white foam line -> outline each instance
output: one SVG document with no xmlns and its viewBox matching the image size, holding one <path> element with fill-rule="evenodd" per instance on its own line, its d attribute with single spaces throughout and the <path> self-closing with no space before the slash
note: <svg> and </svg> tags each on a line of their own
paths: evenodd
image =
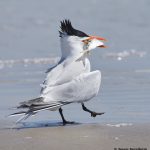
<svg viewBox="0 0 150 150">
<path fill-rule="evenodd" d="M 23 64 L 25 66 L 32 64 L 53 64 L 57 62 L 59 62 L 57 61 L 61 58 L 57 57 L 53 57 L 55 58 L 32 58 L 18 59 L 14 60 L 16 59 L 2 60 L 0 60 L 0 69 L 3 69 L 5 67 L 13 67 L 15 65 L 19 64 Z"/>
<path fill-rule="evenodd" d="M 119 127 L 132 126 L 134 124 L 130 123 L 122 123 L 118 124 L 106 124 L 107 126 L 114 127 Z"/>
<path fill-rule="evenodd" d="M 150 69 L 142 69 L 140 70 L 135 70 L 136 73 L 150 73 Z"/>
<path fill-rule="evenodd" d="M 132 56 L 136 56 L 141 58 L 145 56 L 146 54 L 146 52 L 144 51 L 138 51 L 134 49 L 130 49 L 132 50 L 126 50 L 119 52 L 109 52 L 104 54 L 103 57 L 105 58 L 109 58 L 114 59 L 121 60 L 125 58 L 131 57 Z"/>
</svg>

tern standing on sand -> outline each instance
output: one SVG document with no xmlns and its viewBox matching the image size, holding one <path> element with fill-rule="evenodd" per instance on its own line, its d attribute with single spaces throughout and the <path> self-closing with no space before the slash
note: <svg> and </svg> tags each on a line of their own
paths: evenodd
<svg viewBox="0 0 150 150">
<path fill-rule="evenodd" d="M 75 29 L 69 20 L 65 20 L 61 22 L 60 31 L 59 30 L 60 37 L 61 49 L 62 55 L 60 60 L 57 65 L 47 70 L 47 76 L 42 85 L 41 93 L 39 97 L 34 99 L 23 102 L 16 108 L 20 109 L 24 109 L 22 111 L 12 114 L 9 116 L 22 115 L 17 122 L 24 120 L 33 115 L 43 110 L 52 110 L 50 111 L 59 110 L 63 123 L 63 125 L 68 124 L 73 122 L 66 121 L 63 115 L 62 106 L 73 103 L 78 103 L 82 105 L 83 110 L 89 112 L 93 118 L 104 113 L 97 113 L 86 108 L 84 103 L 95 97 L 98 93 L 101 81 L 101 74 L 99 70 L 91 71 L 90 62 L 88 58 L 88 53 L 93 49 L 97 47 L 105 48 L 103 41 L 107 41 L 104 38 L 96 36 L 90 36 L 81 31 Z"/>
</svg>

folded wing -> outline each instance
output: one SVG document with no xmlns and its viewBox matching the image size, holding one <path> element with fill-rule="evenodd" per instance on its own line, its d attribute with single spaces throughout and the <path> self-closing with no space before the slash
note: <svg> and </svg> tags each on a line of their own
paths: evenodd
<svg viewBox="0 0 150 150">
<path fill-rule="evenodd" d="M 49 72 L 48 73 L 46 78 L 42 86 L 41 94 L 46 93 L 47 93 L 48 89 L 53 87 L 59 85 L 66 83 L 70 81 L 78 76 L 83 73 L 91 71 L 90 70 L 90 63 L 88 59 L 83 60 L 77 61 L 75 60 L 71 62 L 69 62 L 69 64 L 65 62 L 63 62 L 59 64 L 55 67 Z"/>
<path fill-rule="evenodd" d="M 43 100 L 45 103 L 56 102 L 70 102 L 68 103 L 77 102 L 83 102 L 89 100 L 93 97 L 96 96 L 99 90 L 100 85 L 101 81 L 101 75 L 100 71 L 96 70 L 98 71 L 88 72 L 90 73 L 84 73 L 78 76 L 74 79 L 69 82 L 66 83 L 61 85 L 55 86 L 52 89 L 51 87 L 47 88 L 47 92 L 46 93 L 42 95 L 43 99 Z"/>
</svg>

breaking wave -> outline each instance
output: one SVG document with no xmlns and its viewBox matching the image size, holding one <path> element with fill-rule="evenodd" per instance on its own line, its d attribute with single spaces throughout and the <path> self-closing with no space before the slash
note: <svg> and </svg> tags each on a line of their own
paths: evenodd
<svg viewBox="0 0 150 150">
<path fill-rule="evenodd" d="M 138 51 L 134 49 L 130 49 L 132 50 L 126 50 L 119 52 L 110 52 L 103 54 L 103 58 L 115 59 L 116 60 L 120 61 L 126 58 L 134 56 L 142 58 L 143 57 L 146 55 L 146 51 Z"/>
<path fill-rule="evenodd" d="M 12 67 L 19 64 L 20 65 L 22 65 L 26 67 L 27 66 L 33 64 L 52 64 L 57 63 L 60 58 L 61 57 L 52 57 L 50 58 L 46 57 L 44 58 L 33 58 L 17 59 L 1 60 L 0 61 L 0 69 L 2 69 L 6 67 Z M 101 57 L 104 59 L 112 59 L 120 61 L 124 59 L 126 59 L 130 57 L 138 57 L 142 58 L 148 53 L 145 51 L 138 51 L 134 49 L 130 49 L 132 50 L 126 50 L 118 52 L 109 52 L 103 53 Z"/>
<path fill-rule="evenodd" d="M 134 124 L 130 123 L 122 123 L 118 124 L 106 124 L 107 126 L 112 127 L 119 127 L 132 126 Z"/>
<path fill-rule="evenodd" d="M 59 58 L 60 57 L 55 57 L 53 58 L 31 58 L 19 59 L 13 60 L 15 59 L 4 60 L 0 60 L 0 69 L 2 69 L 6 67 L 13 67 L 15 65 L 22 64 L 23 66 L 27 66 L 31 64 L 53 64 L 57 62 L 58 62 Z"/>
</svg>

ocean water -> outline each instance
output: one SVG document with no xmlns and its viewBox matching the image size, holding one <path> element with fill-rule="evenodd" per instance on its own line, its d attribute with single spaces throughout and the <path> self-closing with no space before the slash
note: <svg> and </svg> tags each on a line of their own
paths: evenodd
<svg viewBox="0 0 150 150">
<path fill-rule="evenodd" d="M 7 118 L 7 115 L 14 112 L 12 108 L 22 101 L 37 97 L 40 91 L 40 86 L 46 75 L 45 73 L 46 69 L 54 65 L 59 60 L 61 53 L 60 53 L 58 32 L 59 28 L 59 21 L 65 18 L 70 19 L 75 27 L 91 35 L 99 35 L 108 39 L 107 45 L 108 49 L 96 49 L 91 53 L 90 58 L 93 70 L 100 69 L 102 73 L 102 81 L 100 91 L 97 97 L 88 102 L 86 106 L 96 111 L 105 112 L 105 114 L 92 119 L 89 114 L 82 111 L 80 104 L 69 105 L 64 107 L 64 114 L 68 120 L 72 120 L 83 123 L 109 123 L 113 122 L 126 123 L 141 123 L 149 122 L 150 112 L 150 27 L 150 2 L 147 0 L 104 0 L 106 1 L 98 0 L 84 1 L 75 0 L 52 1 L 46 0 L 42 1 L 38 0 L 27 1 L 12 0 L 0 1 L 0 76 L 0 121 L 3 125 L 6 122 L 13 122 L 18 118 Z M 58 122 L 62 120 L 57 112 L 46 111 L 28 119 L 27 121 L 32 122 L 45 121 Z"/>
</svg>

